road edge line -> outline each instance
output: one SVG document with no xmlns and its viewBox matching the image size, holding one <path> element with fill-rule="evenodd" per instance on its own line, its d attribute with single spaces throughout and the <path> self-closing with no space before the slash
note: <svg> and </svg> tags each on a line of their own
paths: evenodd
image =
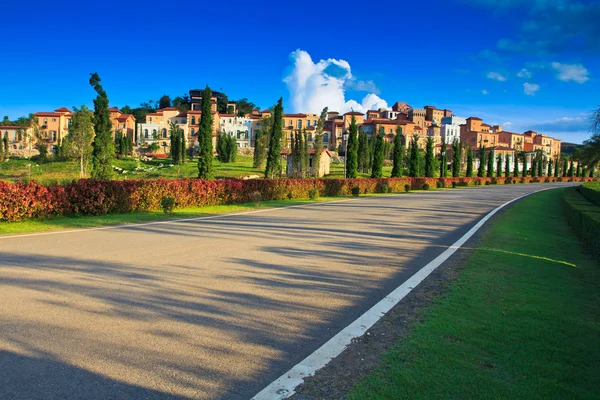
<svg viewBox="0 0 600 400">
<path fill-rule="evenodd" d="M 380 319 L 405 297 L 436 269 L 459 249 L 496 213 L 507 206 L 523 198 L 548 190 L 557 189 L 557 187 L 551 187 L 525 194 L 506 202 L 492 210 L 479 221 L 467 232 L 443 252 L 423 267 L 385 297 L 334 336 L 323 345 L 267 386 L 254 396 L 250 400 L 278 400 L 287 398 L 295 394 L 295 388 L 304 382 L 305 378 L 313 375 L 345 350 L 352 340 L 363 335 Z"/>
</svg>

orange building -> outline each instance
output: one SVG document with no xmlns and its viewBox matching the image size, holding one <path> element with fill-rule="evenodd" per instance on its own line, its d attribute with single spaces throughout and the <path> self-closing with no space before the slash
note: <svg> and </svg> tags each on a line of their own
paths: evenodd
<svg viewBox="0 0 600 400">
<path fill-rule="evenodd" d="M 73 114 L 68 108 L 62 107 L 52 112 L 38 112 L 34 114 L 37 120 L 37 124 L 39 128 L 39 133 L 49 146 L 56 145 L 66 137 L 71 121 Z"/>
</svg>

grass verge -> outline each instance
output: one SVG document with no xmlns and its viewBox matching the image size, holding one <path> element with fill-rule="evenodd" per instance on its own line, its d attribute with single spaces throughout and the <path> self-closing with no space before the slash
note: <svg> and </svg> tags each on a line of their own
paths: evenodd
<svg viewBox="0 0 600 400">
<path fill-rule="evenodd" d="M 448 293 L 423 313 L 424 321 L 411 327 L 410 334 L 387 353 L 373 373 L 360 381 L 349 394 L 349 399 L 545 398 L 595 399 L 600 391 L 600 274 L 600 265 L 584 254 L 580 242 L 567 225 L 561 204 L 562 189 L 539 193 L 518 202 L 497 217 L 470 256 L 456 281 L 451 284 Z"/>
<path fill-rule="evenodd" d="M 123 214 L 113 214 L 98 216 L 66 217 L 62 216 L 44 220 L 29 220 L 18 222 L 0 222 L 0 235 L 29 233 L 68 229 L 75 229 L 127 224 L 204 216 L 211 215 L 235 213 L 259 209 L 274 208 L 320 202 L 338 200 L 342 197 L 328 197 L 315 200 L 303 199 L 262 201 L 258 204 L 250 203 L 201 207 L 195 207 L 176 209 L 170 216 L 161 211 L 138 212 Z"/>
</svg>

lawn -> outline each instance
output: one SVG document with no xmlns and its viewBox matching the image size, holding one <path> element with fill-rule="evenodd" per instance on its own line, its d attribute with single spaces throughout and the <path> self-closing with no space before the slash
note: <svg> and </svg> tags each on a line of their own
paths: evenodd
<svg viewBox="0 0 600 400">
<path fill-rule="evenodd" d="M 500 215 L 491 225 L 446 294 L 423 312 L 424 321 L 411 326 L 409 335 L 386 354 L 374 372 L 360 381 L 349 394 L 349 399 L 493 399 L 497 398 L 516 399 L 534 398 L 545 399 L 597 399 L 600 387 L 600 265 L 584 253 L 580 243 L 566 224 L 561 205 L 562 188 L 535 194 L 516 203 Z"/>
<path fill-rule="evenodd" d="M 184 208 L 175 210 L 170 216 L 161 211 L 137 212 L 125 214 L 113 214 L 98 216 L 66 217 L 62 216 L 44 220 L 29 220 L 18 222 L 0 222 L 0 235 L 40 232 L 69 229 L 89 228 L 96 227 L 127 224 L 174 219 L 189 218 L 212 215 L 235 213 L 263 209 L 307 204 L 315 202 L 339 200 L 341 197 L 331 197 L 327 198 L 320 198 L 316 200 L 304 199 L 263 201 L 258 204 L 252 203 Z"/>
</svg>

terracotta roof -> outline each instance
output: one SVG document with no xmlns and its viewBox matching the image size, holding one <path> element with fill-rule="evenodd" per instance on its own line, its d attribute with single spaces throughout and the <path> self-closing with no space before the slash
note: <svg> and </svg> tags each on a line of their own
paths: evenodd
<svg viewBox="0 0 600 400">
<path fill-rule="evenodd" d="M 414 122 L 410 121 L 400 120 L 380 119 L 368 119 L 364 121 L 364 124 L 376 124 L 397 125 L 407 125 L 414 124 Z"/>
<path fill-rule="evenodd" d="M 482 121 L 482 119 L 477 117 L 472 117 L 474 116 L 467 118 L 468 119 L 477 120 Z"/>
<path fill-rule="evenodd" d="M 135 119 L 133 115 L 131 114 L 122 114 L 115 119 L 117 120 L 126 120 L 130 118 L 130 117 Z"/>
<path fill-rule="evenodd" d="M 307 116 L 306 114 L 298 113 L 296 114 L 283 114 L 283 117 L 294 117 L 303 118 Z"/>
<path fill-rule="evenodd" d="M 480 125 L 483 126 L 491 127 L 489 124 L 483 123 Z"/>
<path fill-rule="evenodd" d="M 414 128 L 414 130 L 422 130 L 422 128 L 418 125 L 417 124 Z"/>
<path fill-rule="evenodd" d="M 491 148 L 494 150 L 506 150 L 513 151 L 515 150 L 507 146 L 496 146 Z"/>
<path fill-rule="evenodd" d="M 114 107 L 110 107 L 107 109 L 111 112 L 120 112 L 120 110 L 118 108 Z"/>
<path fill-rule="evenodd" d="M 71 109 L 70 111 L 69 109 L 65 107 L 60 107 L 62 108 L 59 108 L 53 111 L 58 112 L 64 112 L 71 113 Z"/>
<path fill-rule="evenodd" d="M 238 115 L 234 114 L 227 114 L 223 113 L 225 114 L 219 114 L 221 118 L 222 117 L 235 117 Z"/>
<path fill-rule="evenodd" d="M 0 130 L 5 129 L 18 129 L 22 128 L 20 126 L 6 125 L 4 126 L 0 125 Z"/>
<path fill-rule="evenodd" d="M 180 111 L 175 107 L 164 107 L 166 108 L 162 108 L 156 111 Z"/>
<path fill-rule="evenodd" d="M 53 112 L 38 112 L 33 115 L 40 116 L 48 116 L 59 117 L 63 115 L 64 114 Z"/>
<path fill-rule="evenodd" d="M 187 113 L 186 112 L 182 112 L 180 113 L 175 117 L 183 118 L 187 117 Z"/>
<path fill-rule="evenodd" d="M 351 111 L 352 112 L 348 112 L 342 115 L 362 115 L 360 116 L 364 115 L 363 113 Z"/>
</svg>

